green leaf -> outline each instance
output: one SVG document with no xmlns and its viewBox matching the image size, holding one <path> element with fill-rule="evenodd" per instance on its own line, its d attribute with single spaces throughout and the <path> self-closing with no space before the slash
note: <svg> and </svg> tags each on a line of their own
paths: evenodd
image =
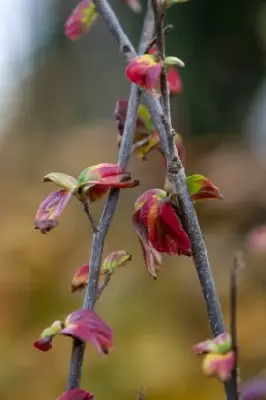
<svg viewBox="0 0 266 400">
<path fill-rule="evenodd" d="M 76 178 L 73 177 L 65 174 L 63 173 L 59 173 L 53 172 L 48 174 L 43 178 L 43 182 L 52 182 L 56 184 L 56 185 L 68 190 L 72 190 L 76 188 L 78 182 L 77 182 Z"/>
<path fill-rule="evenodd" d="M 147 108 L 142 104 L 140 104 L 138 108 L 138 112 L 137 114 L 142 121 L 145 125 L 147 129 L 152 131 L 153 129 L 153 122 L 150 113 Z"/>
<path fill-rule="evenodd" d="M 176 65 L 180 67 L 184 67 L 185 65 L 185 63 L 180 59 L 176 57 L 170 56 L 169 57 L 165 57 L 165 61 L 164 59 L 165 65 L 170 66 Z"/>
<path fill-rule="evenodd" d="M 116 251 L 108 255 L 103 262 L 101 269 L 101 272 L 106 271 L 110 271 L 118 267 L 120 267 L 126 265 L 132 258 L 132 256 L 126 252 L 122 250 L 118 251 Z"/>
</svg>

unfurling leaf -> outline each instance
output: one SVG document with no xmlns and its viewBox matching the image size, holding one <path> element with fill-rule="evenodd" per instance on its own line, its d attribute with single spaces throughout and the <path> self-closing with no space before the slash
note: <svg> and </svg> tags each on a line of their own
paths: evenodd
<svg viewBox="0 0 266 400">
<path fill-rule="evenodd" d="M 104 280 L 104 275 L 106 271 L 113 271 L 115 268 L 124 266 L 130 261 L 132 257 L 126 251 L 121 250 L 110 253 L 103 261 L 100 271 L 99 280 L 100 285 Z M 88 282 L 90 269 L 88 264 L 82 266 L 77 269 L 73 277 L 71 282 L 72 292 L 75 292 L 82 289 L 87 286 Z"/>
<path fill-rule="evenodd" d="M 131 174 L 127 172 L 123 172 L 119 166 L 115 164 L 102 163 L 97 165 L 86 168 L 80 173 L 78 180 L 78 191 L 86 195 L 88 199 L 92 202 L 100 198 L 107 193 L 109 189 L 113 188 L 117 188 L 121 189 L 126 188 L 132 188 L 139 185 L 139 180 L 133 179 Z"/>
<path fill-rule="evenodd" d="M 71 198 L 73 193 L 69 190 L 61 189 L 49 195 L 40 205 L 35 218 L 35 229 L 40 230 L 40 232 L 44 234 L 48 232 L 55 227 L 58 223 L 58 218 L 61 214 L 63 210 Z"/>
<path fill-rule="evenodd" d="M 234 366 L 235 353 L 232 350 L 232 344 L 230 335 L 226 333 L 222 333 L 213 339 L 202 342 L 193 347 L 193 351 L 198 355 L 203 354 L 203 358 L 202 367 L 204 374 L 210 377 L 215 377 L 224 382 L 230 378 L 232 370 Z"/>
<path fill-rule="evenodd" d="M 125 266 L 132 258 L 132 256 L 126 252 L 122 250 L 118 251 L 116 251 L 109 254 L 104 260 L 102 264 L 101 270 L 102 272 L 115 269 L 115 268 Z"/>
<path fill-rule="evenodd" d="M 161 264 L 161 253 L 166 253 L 170 255 L 186 255 L 191 256 L 191 244 L 188 236 L 184 229 L 182 222 L 176 212 L 177 206 L 174 208 L 170 197 L 167 197 L 167 193 L 160 189 L 152 189 L 145 192 L 139 197 L 135 203 L 135 212 L 132 219 L 133 225 L 140 240 L 142 246 L 145 262 L 149 272 L 155 279 L 157 275 L 156 265 Z"/>
<path fill-rule="evenodd" d="M 165 56 L 164 64 L 168 66 L 172 66 L 176 65 L 180 67 L 184 67 L 185 65 L 185 63 L 180 59 L 176 57 L 170 56 L 166 57 Z"/>
<path fill-rule="evenodd" d="M 94 398 L 93 394 L 86 391 L 82 389 L 78 388 L 73 388 L 75 389 L 70 389 L 60 395 L 57 399 L 58 400 L 91 400 Z"/>
<path fill-rule="evenodd" d="M 148 54 L 138 56 L 131 61 L 128 65 L 125 72 L 126 75 L 129 80 L 139 86 L 149 91 L 151 91 L 156 88 L 159 80 L 162 68 L 162 63 L 155 55 Z"/>
<path fill-rule="evenodd" d="M 90 310 L 84 309 L 80 309 L 71 313 L 64 322 L 57 321 L 42 332 L 41 337 L 33 343 L 34 347 L 42 351 L 47 351 L 51 349 L 54 336 L 61 335 L 69 336 L 82 342 L 91 342 L 97 349 L 97 350 L 103 354 L 108 354 L 112 346 L 113 339 L 112 330 L 97 314 Z"/>
<path fill-rule="evenodd" d="M 43 178 L 43 182 L 52 182 L 56 184 L 56 185 L 68 190 L 75 190 L 76 187 L 78 182 L 77 183 L 77 179 L 71 176 L 67 175 L 63 173 L 55 173 L 53 172 L 48 174 Z"/>
<path fill-rule="evenodd" d="M 218 187 L 215 186 L 210 180 L 203 176 L 198 174 L 197 174 L 187 177 L 187 184 L 188 190 L 192 200 L 194 201 L 204 199 L 223 199 L 223 197 Z"/>
<path fill-rule="evenodd" d="M 96 12 L 96 7 L 92 0 L 81 0 L 77 5 L 70 15 L 65 24 L 65 34 L 68 38 L 72 40 L 76 40 L 89 31 L 90 28 L 95 21 L 98 15 L 97 10 Z"/>
</svg>

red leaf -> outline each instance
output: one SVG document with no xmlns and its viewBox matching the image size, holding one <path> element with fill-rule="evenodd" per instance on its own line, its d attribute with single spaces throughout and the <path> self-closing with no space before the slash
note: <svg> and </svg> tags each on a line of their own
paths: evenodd
<svg viewBox="0 0 266 400">
<path fill-rule="evenodd" d="M 164 252 L 170 255 L 180 254 L 180 250 L 181 251 L 186 253 L 191 251 L 191 243 L 189 238 L 182 225 L 181 221 L 174 210 L 172 206 L 171 201 L 167 199 L 167 200 L 160 202 L 157 209 L 158 214 L 157 221 L 153 221 L 152 216 L 152 209 L 149 213 L 149 217 L 151 212 L 151 223 L 149 218 L 149 237 L 151 242 L 156 250 L 160 252 Z"/>
<path fill-rule="evenodd" d="M 57 399 L 58 400 L 91 400 L 94 398 L 93 394 L 86 391 L 82 389 L 78 388 L 73 388 L 75 389 L 71 389 L 61 394 Z"/>
<path fill-rule="evenodd" d="M 97 314 L 90 310 L 86 309 L 80 309 L 71 313 L 67 318 L 65 322 L 65 328 L 61 332 L 62 336 L 63 335 L 71 336 L 83 342 L 91 342 L 97 349 L 97 350 L 103 354 L 108 354 L 112 346 L 113 338 L 112 330 Z"/>
<path fill-rule="evenodd" d="M 33 344 L 33 346 L 39 350 L 45 352 L 50 350 L 51 348 L 52 350 L 52 338 L 50 337 L 46 337 L 36 340 Z"/>
<path fill-rule="evenodd" d="M 169 67 L 167 73 L 167 77 L 169 85 L 169 89 L 171 94 L 180 94 L 182 90 L 182 83 L 179 72 L 173 67 Z"/>
<path fill-rule="evenodd" d="M 139 86 L 149 91 L 153 90 L 157 86 L 160 76 L 162 67 L 162 63 L 154 56 L 152 55 L 146 54 L 144 55 L 138 56 L 129 63 L 126 69 L 125 73 L 129 80 Z"/>
<path fill-rule="evenodd" d="M 147 230 L 140 220 L 140 209 L 133 214 L 132 218 L 132 222 L 135 230 L 137 234 L 142 248 L 145 264 L 151 276 L 155 279 L 157 278 L 157 270 L 156 266 L 160 265 L 162 261 L 161 259 L 161 255 L 155 250 L 149 241 L 148 238 Z"/>
</svg>

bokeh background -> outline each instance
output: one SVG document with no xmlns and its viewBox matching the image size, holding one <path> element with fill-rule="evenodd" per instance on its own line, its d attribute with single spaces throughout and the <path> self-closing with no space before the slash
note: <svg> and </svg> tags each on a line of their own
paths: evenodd
<svg viewBox="0 0 266 400">
<path fill-rule="evenodd" d="M 46 173 L 57 170 L 76 176 L 84 167 L 102 162 L 116 162 L 117 155 L 115 122 L 113 116 L 116 99 L 128 97 L 129 84 L 124 75 L 125 65 L 116 45 L 103 22 L 99 19 L 87 36 L 76 42 L 68 41 L 64 36 L 64 22 L 77 0 L 17 0 L 16 5 L 8 0 L 0 0 L 0 179 L 1 183 L 0 298 L 0 399 L 43 400 L 56 399 L 65 388 L 72 341 L 66 338 L 56 338 L 53 351 L 43 354 L 32 347 L 32 342 L 47 325 L 81 306 L 84 293 L 70 294 L 70 278 L 77 267 L 87 262 L 90 252 L 91 230 L 79 204 L 73 200 L 64 213 L 57 228 L 45 236 L 33 230 L 33 222 L 38 205 L 53 188 L 51 184 L 44 184 L 40 181 Z M 228 295 L 229 272 L 235 251 L 242 247 L 246 258 L 246 269 L 242 271 L 239 292 L 239 333 L 242 379 L 246 380 L 263 372 L 266 365 L 266 290 L 266 243 L 264 225 L 266 221 L 266 86 L 265 63 L 266 35 L 266 2 L 262 0 L 223 1 L 196 0 L 172 7 L 167 16 L 167 22 L 175 24 L 176 29 L 167 39 L 167 53 L 182 58 L 187 65 L 181 72 L 184 88 L 182 95 L 172 99 L 173 125 L 183 136 L 187 151 L 187 173 L 204 173 L 223 191 L 224 201 L 205 202 L 197 207 L 226 321 L 229 322 Z M 94 393 L 98 400 L 134 399 L 141 384 L 147 389 L 146 398 L 156 400 L 193 399 L 216 400 L 224 398 L 222 385 L 201 375 L 200 361 L 191 354 L 191 345 L 210 336 L 210 332 L 202 296 L 192 259 L 166 256 L 158 281 L 154 283 L 145 270 L 138 241 L 130 223 L 134 200 L 145 189 L 163 186 L 164 172 L 160 156 L 155 151 L 145 163 L 133 158 L 130 163 L 130 170 L 141 179 L 141 187 L 123 192 L 105 245 L 104 254 L 123 248 L 133 255 L 132 263 L 117 272 L 97 305 L 97 311 L 115 330 L 115 347 L 107 358 L 101 357 L 88 345 L 83 369 L 82 386 Z M 112 3 L 133 43 L 137 44 L 144 14 L 134 14 L 122 0 L 113 0 Z M 103 202 L 93 207 L 96 216 L 100 215 Z"/>
</svg>

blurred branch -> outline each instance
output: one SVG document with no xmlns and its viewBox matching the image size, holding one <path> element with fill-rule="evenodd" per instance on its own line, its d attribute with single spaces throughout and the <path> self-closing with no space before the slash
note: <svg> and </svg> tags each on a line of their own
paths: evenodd
<svg viewBox="0 0 266 400">
<path fill-rule="evenodd" d="M 244 266 L 243 255 L 240 251 L 235 255 L 234 264 L 231 272 L 230 281 L 230 303 L 231 325 L 231 331 L 232 349 L 235 355 L 234 363 L 234 367 L 232 371 L 232 381 L 234 393 L 234 399 L 239 400 L 240 398 L 239 380 L 240 380 L 238 369 L 238 349 L 237 326 L 237 287 L 238 289 L 237 275 L 238 271 Z"/>
<path fill-rule="evenodd" d="M 119 197 L 119 189 L 111 189 L 104 207 L 96 233 L 94 233 L 91 247 L 90 268 L 90 274 L 83 304 L 83 308 L 93 309 L 96 300 L 98 288 L 98 281 L 105 238 L 112 220 Z M 126 168 L 130 158 L 138 107 L 140 99 L 140 92 L 137 86 L 133 84 L 131 87 L 126 118 L 119 154 L 118 163 L 122 169 Z M 81 376 L 81 372 L 85 349 L 85 345 L 75 339 L 73 342 L 68 381 L 68 389 L 79 387 Z M 148 5 L 143 27 L 139 48 L 142 53 L 147 47 L 153 33 L 153 14 L 150 5 Z M 122 51 L 126 54 L 130 54 L 130 50 L 127 46 L 127 43 L 124 43 Z M 114 29 L 113 34 L 116 34 Z M 113 11 L 110 12 L 114 15 Z"/>
<path fill-rule="evenodd" d="M 138 392 L 136 399 L 137 400 L 144 400 L 145 390 L 144 392 L 144 388 L 142 385 Z"/>
<path fill-rule="evenodd" d="M 225 331 L 224 323 L 219 300 L 217 295 L 215 286 L 205 244 L 202 235 L 197 216 L 191 199 L 188 192 L 186 181 L 186 176 L 184 168 L 181 162 L 175 145 L 173 133 L 171 128 L 170 121 L 164 113 L 159 101 L 150 94 L 144 91 L 142 91 L 146 100 L 155 126 L 160 136 L 161 145 L 167 160 L 169 180 L 177 194 L 181 209 L 186 223 L 187 231 L 191 240 L 193 256 L 198 275 L 206 305 L 208 316 L 212 331 L 215 336 Z M 107 0 L 95 0 L 97 10 L 104 20 L 110 32 L 120 47 L 120 50 L 128 61 L 132 60 L 136 56 L 136 52 L 134 48 L 122 28 L 115 14 L 109 4 Z M 232 380 L 225 384 L 228 399 L 233 399 L 232 394 Z"/>
</svg>

